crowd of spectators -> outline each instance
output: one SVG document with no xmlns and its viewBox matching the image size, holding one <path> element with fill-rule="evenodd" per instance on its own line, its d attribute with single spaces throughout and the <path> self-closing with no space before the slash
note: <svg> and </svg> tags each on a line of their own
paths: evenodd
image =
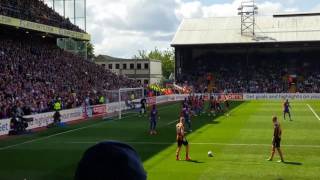
<svg viewBox="0 0 320 180">
<path fill-rule="evenodd" d="M 124 76 L 118 76 L 100 66 L 88 61 L 73 54 L 64 51 L 56 47 L 55 43 L 46 39 L 24 38 L 8 38 L 1 36 L 0 44 L 0 119 L 11 117 L 11 111 L 14 106 L 18 105 L 24 110 L 25 114 L 46 112 L 52 110 L 52 106 L 55 101 L 60 100 L 64 109 L 71 108 L 79 106 L 83 103 L 85 99 L 90 99 L 91 104 L 97 103 L 100 96 L 106 94 L 105 90 L 110 90 L 117 89 L 121 87 L 136 87 L 140 86 L 135 81 L 131 80 Z"/>
<path fill-rule="evenodd" d="M 294 67 L 288 68 L 286 62 L 276 61 L 271 62 L 269 61 L 262 61 L 258 63 L 247 64 L 240 61 L 229 63 L 225 63 L 223 62 L 212 66 L 207 70 L 208 66 L 202 65 L 198 65 L 196 71 L 185 73 L 180 80 L 180 83 L 184 83 L 193 87 L 194 91 L 200 93 L 207 92 L 209 87 L 212 86 L 213 92 L 216 93 L 288 93 L 292 92 L 305 93 L 320 93 L 320 74 L 319 74 L 316 66 L 309 63 L 304 65 L 302 64 Z M 211 86 L 208 80 L 208 76 L 209 72 L 212 76 Z"/>
<path fill-rule="evenodd" d="M 0 15 L 2 15 L 16 18 L 29 21 L 38 23 L 52 26 L 70 30 L 80 32 L 85 32 L 77 26 L 71 23 L 69 19 L 61 16 L 55 11 L 42 1 L 38 0 L 1 0 L 0 3 Z"/>
<path fill-rule="evenodd" d="M 306 78 L 302 80 L 302 82 L 297 84 L 297 91 L 301 93 L 311 93 L 309 92 L 316 93 L 320 93 L 320 73 L 319 75 L 318 71 L 312 71 L 314 72 L 310 72 L 308 76 L 306 76 Z"/>
</svg>

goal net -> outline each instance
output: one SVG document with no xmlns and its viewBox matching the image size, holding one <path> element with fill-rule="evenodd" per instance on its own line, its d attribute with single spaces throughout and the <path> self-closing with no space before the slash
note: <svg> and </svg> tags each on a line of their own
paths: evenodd
<svg viewBox="0 0 320 180">
<path fill-rule="evenodd" d="M 144 88 L 122 88 L 120 89 L 107 91 L 106 97 L 107 103 L 108 104 L 114 109 L 120 119 L 121 119 L 123 114 L 132 113 L 138 113 L 140 110 L 140 103 L 141 99 L 145 97 Z"/>
</svg>

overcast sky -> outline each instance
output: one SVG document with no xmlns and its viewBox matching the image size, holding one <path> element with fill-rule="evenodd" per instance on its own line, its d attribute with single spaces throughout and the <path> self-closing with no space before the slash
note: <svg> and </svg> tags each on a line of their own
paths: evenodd
<svg viewBox="0 0 320 180">
<path fill-rule="evenodd" d="M 93 43 L 95 47 L 95 51 L 96 55 L 103 54 L 119 57 L 131 57 L 136 54 L 138 50 L 150 50 L 156 47 L 163 49 L 170 48 L 170 43 L 180 23 L 183 18 L 224 16 L 237 15 L 237 8 L 242 0 L 200 0 L 196 1 L 192 0 L 87 0 L 87 31 L 91 34 Z M 320 10 L 320 0 L 257 0 L 260 15 L 266 15 L 278 12 L 307 11 L 315 11 Z"/>
</svg>

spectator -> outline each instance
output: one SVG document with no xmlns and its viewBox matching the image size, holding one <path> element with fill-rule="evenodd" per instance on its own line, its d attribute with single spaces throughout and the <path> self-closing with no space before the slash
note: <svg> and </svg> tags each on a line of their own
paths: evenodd
<svg viewBox="0 0 320 180">
<path fill-rule="evenodd" d="M 84 101 L 85 97 L 88 97 L 91 105 L 99 104 L 99 96 L 106 92 L 104 90 L 112 90 L 127 87 L 139 87 L 135 81 L 131 80 L 124 76 L 119 76 L 114 74 L 110 71 L 103 68 L 76 55 L 64 51 L 56 47 L 56 45 L 49 40 L 34 37 L 32 38 L 27 38 L 22 35 L 18 37 L 13 37 L 1 36 L 0 47 L 0 118 L 10 118 L 10 111 L 18 102 L 26 114 L 30 114 L 46 112 L 53 110 L 53 105 L 56 99 L 60 98 L 62 109 L 74 108 L 80 106 Z"/>
<path fill-rule="evenodd" d="M 6 16 L 12 17 L 37 23 L 43 24 L 56 27 L 70 30 L 84 33 L 84 31 L 77 26 L 71 23 L 69 19 L 61 16 L 56 12 L 52 9 L 47 6 L 43 1 L 39 0 L 1 0 L 0 3 L 0 14 Z"/>
<path fill-rule="evenodd" d="M 177 82 L 182 86 L 192 86 L 195 93 L 202 93 L 208 90 L 209 85 L 207 81 L 207 73 L 213 73 L 213 78 L 211 86 L 213 86 L 213 92 L 218 93 L 224 92 L 225 93 L 289 93 L 291 85 L 297 87 L 296 92 L 305 93 L 320 93 L 320 76 L 318 72 L 317 65 L 313 66 L 303 66 L 303 73 L 298 69 L 299 67 L 290 69 L 290 73 L 286 67 L 286 63 L 279 61 L 268 61 L 254 62 L 247 64 L 239 63 L 242 61 L 227 63 L 222 60 L 214 64 L 208 65 L 199 64 L 194 66 L 199 68 L 190 73 L 190 72 L 183 74 L 181 79 Z M 297 77 L 295 83 L 290 83 L 289 74 L 295 74 Z M 232 63 L 232 66 L 228 65 Z"/>
</svg>

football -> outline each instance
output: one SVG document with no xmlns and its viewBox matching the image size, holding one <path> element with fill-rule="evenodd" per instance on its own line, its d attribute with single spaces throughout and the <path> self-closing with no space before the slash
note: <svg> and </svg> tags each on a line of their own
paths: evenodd
<svg viewBox="0 0 320 180">
<path fill-rule="evenodd" d="M 213 157 L 213 155 L 212 151 L 208 151 L 208 157 Z"/>
</svg>

